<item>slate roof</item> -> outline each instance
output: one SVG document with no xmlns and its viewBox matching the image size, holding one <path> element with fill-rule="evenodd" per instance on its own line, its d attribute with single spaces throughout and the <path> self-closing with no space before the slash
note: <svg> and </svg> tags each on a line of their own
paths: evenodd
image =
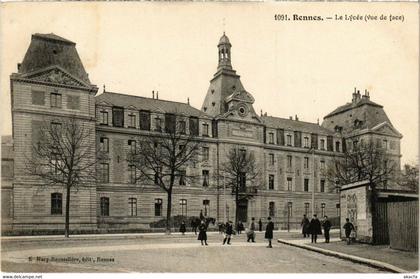
<svg viewBox="0 0 420 279">
<path fill-rule="evenodd" d="M 365 104 L 374 106 L 381 107 L 382 108 L 383 106 L 369 100 L 369 99 L 361 98 L 356 104 L 350 103 L 346 103 L 345 105 L 341 106 L 340 106 L 330 113 L 324 117 L 324 119 L 329 117 L 346 111 L 351 109 L 365 105 Z"/>
<path fill-rule="evenodd" d="M 104 101 L 115 106 L 118 106 L 126 108 L 133 107 L 138 110 L 148 110 L 154 112 L 182 114 L 189 116 L 204 117 L 206 118 L 209 117 L 207 114 L 185 103 L 164 100 L 124 94 L 111 92 L 105 92 L 95 97 L 96 105 Z"/>
<path fill-rule="evenodd" d="M 323 135 L 333 135 L 334 132 L 323 127 L 315 123 L 306 122 L 302 121 L 276 117 L 268 116 L 261 116 L 263 123 L 269 128 L 279 128 L 296 131 L 299 131 L 307 133 L 315 133 Z"/>
<path fill-rule="evenodd" d="M 90 81 L 75 47 L 76 44 L 66 39 L 51 33 L 49 34 L 37 34 L 32 35 L 31 43 L 19 68 L 18 74 L 29 73 L 46 68 L 50 66 L 58 65 L 67 71 L 72 75 L 90 84 Z"/>
</svg>

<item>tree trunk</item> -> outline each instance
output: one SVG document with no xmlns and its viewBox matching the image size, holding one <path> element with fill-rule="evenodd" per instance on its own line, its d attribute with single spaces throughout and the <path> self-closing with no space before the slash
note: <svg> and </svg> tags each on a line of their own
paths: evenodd
<svg viewBox="0 0 420 279">
<path fill-rule="evenodd" d="M 171 232 L 171 222 L 170 220 L 171 216 L 171 212 L 172 194 L 172 189 L 170 189 L 167 193 L 167 206 L 166 223 L 166 229 L 165 233 L 168 234 L 172 233 Z"/>
<path fill-rule="evenodd" d="M 238 210 L 239 206 L 238 208 L 239 200 L 239 185 L 236 185 L 235 198 L 235 207 L 236 205 L 235 213 L 235 222 L 234 227 L 236 227 L 237 229 L 238 219 Z"/>
<path fill-rule="evenodd" d="M 69 238 L 69 229 L 70 209 L 70 197 L 71 193 L 70 190 L 70 186 L 67 186 L 66 200 L 65 217 L 65 237 Z"/>
</svg>

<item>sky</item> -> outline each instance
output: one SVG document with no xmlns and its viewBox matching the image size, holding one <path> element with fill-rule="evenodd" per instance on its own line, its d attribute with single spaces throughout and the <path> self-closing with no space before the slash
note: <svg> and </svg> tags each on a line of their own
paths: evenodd
<svg viewBox="0 0 420 279">
<path fill-rule="evenodd" d="M 192 2 L 164 3 L 102 2 L 86 3 L 50 2 L 28 3 L 2 3 L 0 11 L 0 82 L 1 135 L 11 134 L 10 89 L 9 75 L 17 70 L 17 63 L 21 62 L 30 43 L 32 33 L 53 33 L 77 43 L 76 47 L 91 81 L 99 87 L 101 93 L 104 84 L 107 91 L 151 97 L 152 90 L 159 91 L 159 99 L 186 102 L 188 97 L 192 106 L 200 109 L 210 81 L 217 68 L 217 44 L 224 30 L 232 45 L 232 65 L 239 75 L 244 86 L 255 98 L 254 109 L 278 117 L 298 116 L 301 120 L 315 123 L 337 107 L 351 101 L 351 95 L 355 87 L 363 92 L 367 88 L 370 92 L 371 100 L 382 105 L 394 126 L 403 136 L 401 143 L 402 163 L 415 163 L 418 159 L 418 60 L 418 3 L 215 3 Z M 337 21 L 333 20 L 315 21 L 275 21 L 274 14 L 318 15 L 335 19 L 335 15 L 404 15 L 404 21 Z"/>
</svg>

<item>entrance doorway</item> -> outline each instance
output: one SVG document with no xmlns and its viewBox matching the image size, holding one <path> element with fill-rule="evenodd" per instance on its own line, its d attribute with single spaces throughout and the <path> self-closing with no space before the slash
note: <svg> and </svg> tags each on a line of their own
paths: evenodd
<svg viewBox="0 0 420 279">
<path fill-rule="evenodd" d="M 247 216 L 248 204 L 248 200 L 246 199 L 240 199 L 238 203 L 238 221 L 245 222 L 247 222 Z"/>
</svg>

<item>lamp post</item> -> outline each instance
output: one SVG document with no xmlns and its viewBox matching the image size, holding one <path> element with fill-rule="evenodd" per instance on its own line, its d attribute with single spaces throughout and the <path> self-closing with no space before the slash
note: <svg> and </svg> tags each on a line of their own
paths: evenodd
<svg viewBox="0 0 420 279">
<path fill-rule="evenodd" d="M 225 176 L 223 176 L 223 187 L 224 203 L 224 223 L 228 222 L 227 221 L 227 213 L 226 215 L 227 211 L 227 207 L 226 194 L 226 187 Z"/>
<path fill-rule="evenodd" d="M 311 196 L 311 200 L 312 217 L 315 213 L 315 179 L 316 175 L 315 162 L 315 148 L 311 146 L 311 148 L 307 152 L 312 154 L 312 160 L 313 174 L 312 172 L 313 178 L 313 184 Z"/>
</svg>

